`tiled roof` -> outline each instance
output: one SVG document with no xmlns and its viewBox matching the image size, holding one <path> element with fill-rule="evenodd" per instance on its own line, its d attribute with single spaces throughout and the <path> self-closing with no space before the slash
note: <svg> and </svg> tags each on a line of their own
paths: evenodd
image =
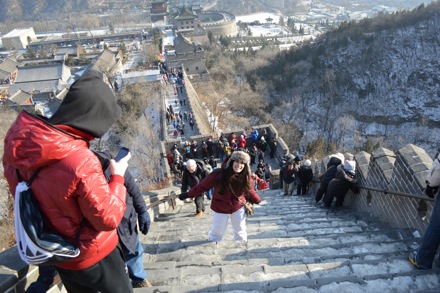
<svg viewBox="0 0 440 293">
<path fill-rule="evenodd" d="M 176 39 L 175 37 L 174 45 L 175 51 L 178 55 L 179 54 L 190 52 L 194 52 L 194 46 L 192 42 L 191 44 L 191 41 L 181 34 L 179 34 Z"/>
<path fill-rule="evenodd" d="M 60 82 L 59 80 L 52 80 L 48 81 L 33 82 L 23 83 L 15 83 L 10 85 L 9 90 L 11 94 L 15 93 L 21 90 L 29 92 L 46 92 L 53 91 L 58 92 L 64 88 L 68 87 L 67 83 Z"/>
<path fill-rule="evenodd" d="M 56 98 L 51 100 L 50 100 L 47 106 L 49 107 L 51 113 L 55 113 L 58 109 L 62 101 L 62 100 Z"/>
<path fill-rule="evenodd" d="M 30 66 L 18 67 L 18 73 L 16 78 L 15 83 L 23 83 L 36 82 L 56 80 L 60 80 L 67 81 L 70 76 L 70 68 L 63 64 L 58 63 L 54 64 L 51 64 L 34 66 Z"/>
<path fill-rule="evenodd" d="M 0 63 L 0 80 L 3 80 L 9 77 L 13 72 L 17 70 L 17 66 L 18 64 L 17 62 L 9 58 Z"/>
<path fill-rule="evenodd" d="M 32 99 L 31 101 L 32 96 L 33 95 L 29 93 L 21 90 L 14 94 L 8 99 L 9 101 L 18 105 L 27 105 L 32 104 Z"/>
<path fill-rule="evenodd" d="M 104 50 L 101 54 L 98 59 L 92 66 L 91 70 L 94 70 L 100 72 L 104 72 L 109 70 L 114 66 L 116 62 L 115 53 L 112 52 L 108 50 Z"/>
<path fill-rule="evenodd" d="M 54 97 L 54 93 L 51 91 L 47 92 L 34 93 L 32 96 L 32 99 L 34 103 L 39 102 L 48 102 L 52 96 L 53 97 Z"/>
<path fill-rule="evenodd" d="M 58 48 L 56 52 L 57 54 L 61 54 L 76 55 L 77 53 L 77 48 L 75 47 L 67 47 L 65 48 Z"/>
</svg>

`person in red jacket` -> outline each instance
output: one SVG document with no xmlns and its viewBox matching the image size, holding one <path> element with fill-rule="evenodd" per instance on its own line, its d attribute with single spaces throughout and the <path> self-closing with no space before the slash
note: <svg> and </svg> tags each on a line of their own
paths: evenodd
<svg viewBox="0 0 440 293">
<path fill-rule="evenodd" d="M 124 214 L 126 207 L 126 189 L 124 185 L 124 174 L 128 166 L 129 154 L 118 162 L 110 161 L 111 178 L 108 183 L 103 173 L 101 164 L 96 156 L 89 148 L 89 141 L 103 136 L 120 116 L 121 110 L 111 89 L 101 78 L 89 74 L 77 80 L 70 88 L 59 108 L 49 120 L 25 111 L 21 112 L 6 134 L 3 160 L 4 174 L 13 195 L 18 182 L 16 170 L 27 181 L 37 168 L 42 168 L 32 185 L 33 192 L 45 221 L 45 227 L 76 243 L 76 235 L 82 225 L 78 240 L 80 255 L 74 259 L 55 265 L 67 292 L 133 292 L 130 280 L 126 272 L 122 249 L 118 244 L 118 236 L 116 230 Z"/>
<path fill-rule="evenodd" d="M 242 151 L 234 151 L 224 162 L 222 168 L 215 170 L 188 191 L 180 194 L 179 199 L 193 198 L 213 188 L 214 191 L 211 203 L 212 217 L 212 224 L 208 240 L 217 242 L 222 240 L 224 234 L 227 228 L 228 219 L 231 218 L 234 240 L 239 241 L 247 241 L 246 222 L 246 217 L 244 203 L 249 201 L 255 204 L 259 204 L 261 200 L 259 196 L 254 189 L 254 182 L 252 179 L 252 175 L 249 164 L 250 158 L 248 154 Z"/>
<path fill-rule="evenodd" d="M 246 140 L 244 136 L 245 135 L 240 135 L 240 137 L 238 141 L 238 149 L 245 149 L 246 147 Z"/>
</svg>

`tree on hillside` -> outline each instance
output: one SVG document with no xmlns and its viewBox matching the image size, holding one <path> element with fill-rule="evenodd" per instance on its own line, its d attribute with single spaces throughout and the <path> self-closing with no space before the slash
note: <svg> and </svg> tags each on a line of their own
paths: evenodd
<svg viewBox="0 0 440 293">
<path fill-rule="evenodd" d="M 158 46 L 155 45 L 150 43 L 151 44 L 145 45 L 144 49 L 145 55 L 145 63 L 148 65 L 146 66 L 151 66 L 156 60 L 157 62 L 157 58 L 159 55 L 160 54 Z"/>
<path fill-rule="evenodd" d="M 135 170 L 136 178 L 140 179 L 139 185 L 144 188 L 152 186 L 161 179 L 160 152 L 159 144 L 161 139 L 161 132 L 158 133 L 153 126 L 160 120 L 161 106 L 161 97 L 163 90 L 162 84 L 158 82 L 152 83 L 139 83 L 129 84 L 125 86 L 119 96 L 120 101 L 123 114 L 114 127 L 121 141 L 125 145 L 130 146 L 132 157 L 130 164 Z"/>
<path fill-rule="evenodd" d="M 214 35 L 212 31 L 208 31 L 207 35 L 209 42 L 211 45 L 213 44 L 215 39 L 214 40 Z"/>
<path fill-rule="evenodd" d="M 24 55 L 25 58 L 35 58 L 36 56 L 36 54 L 32 47 L 28 46 L 27 45 L 26 53 Z"/>
<path fill-rule="evenodd" d="M 150 31 L 150 32 L 153 37 L 153 42 L 159 49 L 159 46 L 161 42 L 162 38 L 161 40 L 161 33 L 159 29 L 157 28 L 155 28 Z"/>
<path fill-rule="evenodd" d="M 356 121 L 353 116 L 349 115 L 344 115 L 336 119 L 334 129 L 335 127 L 333 140 L 338 150 L 351 149 L 355 149 L 355 144 L 354 146 L 355 141 L 356 129 Z"/>
<path fill-rule="evenodd" d="M 285 24 L 285 22 L 283 17 L 281 16 L 279 19 L 279 24 L 282 28 Z"/>
<path fill-rule="evenodd" d="M 224 46 L 225 47 L 229 47 L 230 43 L 231 42 L 229 38 L 222 35 L 221 35 L 219 39 L 220 44 Z"/>
<path fill-rule="evenodd" d="M 123 41 L 121 44 L 120 42 L 119 48 L 124 56 L 127 52 L 127 49 L 125 44 Z"/>
</svg>

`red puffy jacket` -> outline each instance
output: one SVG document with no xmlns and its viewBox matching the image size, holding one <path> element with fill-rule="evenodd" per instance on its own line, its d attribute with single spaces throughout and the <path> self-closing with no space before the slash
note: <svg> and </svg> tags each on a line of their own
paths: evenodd
<svg viewBox="0 0 440 293">
<path fill-rule="evenodd" d="M 109 254 L 116 247 L 118 240 L 116 229 L 120 222 L 126 208 L 126 190 L 123 177 L 114 174 L 108 184 L 103 174 L 101 165 L 97 157 L 88 149 L 90 136 L 77 130 L 67 126 L 54 127 L 42 119 L 29 113 L 22 111 L 9 130 L 5 138 L 5 145 L 3 161 L 4 171 L 11 193 L 14 194 L 17 183 L 16 169 L 18 169 L 24 180 L 28 180 L 37 168 L 42 167 L 31 187 L 38 202 L 48 228 L 53 230 L 75 243 L 75 239 L 81 223 L 85 217 L 86 223 L 81 231 L 79 239 L 80 255 L 74 259 L 57 265 L 62 268 L 72 270 L 79 270 L 87 268 L 97 263 Z"/>
<path fill-rule="evenodd" d="M 221 179 L 223 169 L 216 169 L 206 177 L 188 191 L 189 198 L 193 198 L 213 188 L 214 188 L 214 191 L 211 203 L 211 209 L 216 212 L 226 214 L 231 214 L 235 212 L 240 209 L 243 205 L 231 191 L 232 190 L 228 189 L 223 194 L 219 194 L 220 187 L 222 178 Z M 258 204 L 261 202 L 261 198 L 259 196 L 252 187 L 248 194 L 248 201 L 246 198 L 244 193 L 237 193 L 243 203 L 249 201 L 253 203 Z M 254 187 L 254 182 L 250 177 L 249 182 L 250 186 Z"/>
</svg>

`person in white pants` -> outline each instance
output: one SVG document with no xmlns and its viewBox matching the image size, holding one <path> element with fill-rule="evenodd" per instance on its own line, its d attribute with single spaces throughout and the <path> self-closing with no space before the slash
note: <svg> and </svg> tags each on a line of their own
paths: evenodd
<svg viewBox="0 0 440 293">
<path fill-rule="evenodd" d="M 187 198 L 193 198 L 213 188 L 215 188 L 211 202 L 212 217 L 212 224 L 208 240 L 217 242 L 222 240 L 224 234 L 227 228 L 228 220 L 230 217 L 235 241 L 247 241 L 245 203 L 250 202 L 258 205 L 261 201 L 259 196 L 254 189 L 254 182 L 252 178 L 252 173 L 249 166 L 250 158 L 248 154 L 242 151 L 236 151 L 223 161 L 221 168 L 215 170 L 188 191 L 180 194 L 178 199 L 183 200 Z"/>
<path fill-rule="evenodd" d="M 223 236 L 226 231 L 229 217 L 231 220 L 232 228 L 233 232 L 234 240 L 239 241 L 247 241 L 246 220 L 246 216 L 245 211 L 243 207 L 231 214 L 227 214 L 219 213 L 212 211 L 212 224 L 209 236 L 209 241 L 217 242 L 222 241 Z"/>
</svg>

